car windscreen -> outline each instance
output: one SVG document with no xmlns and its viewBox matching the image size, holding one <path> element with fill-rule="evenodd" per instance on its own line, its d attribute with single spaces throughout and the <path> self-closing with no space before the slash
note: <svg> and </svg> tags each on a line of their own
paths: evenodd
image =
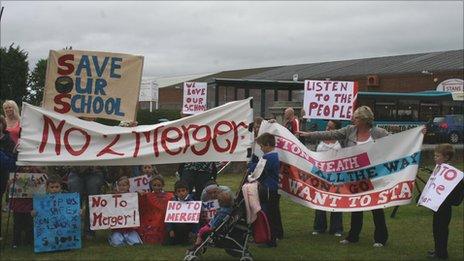
<svg viewBox="0 0 464 261">
<path fill-rule="evenodd" d="M 446 119 L 443 117 L 436 117 L 433 119 L 433 123 L 440 123 L 444 121 Z"/>
<path fill-rule="evenodd" d="M 464 122 L 464 115 L 453 115 L 453 119 L 455 123 L 455 124 L 460 125 L 462 125 Z"/>
</svg>

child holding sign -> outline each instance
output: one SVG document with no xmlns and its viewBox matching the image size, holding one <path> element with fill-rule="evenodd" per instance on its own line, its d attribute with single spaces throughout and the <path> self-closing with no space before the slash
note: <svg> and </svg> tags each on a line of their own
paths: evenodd
<svg viewBox="0 0 464 261">
<path fill-rule="evenodd" d="M 182 244 L 188 243 L 189 239 L 193 239 L 198 231 L 198 224 L 193 223 L 166 223 L 167 227 L 166 227 L 169 234 L 169 238 L 168 239 L 167 244 L 171 245 Z M 189 188 L 186 182 L 180 180 L 175 183 L 174 187 L 175 195 L 173 201 L 194 201 L 193 195 L 189 193 Z"/>
<path fill-rule="evenodd" d="M 108 237 L 108 241 L 110 245 L 115 247 L 119 246 L 128 245 L 142 244 L 142 240 L 136 230 L 132 228 L 121 228 L 117 229 L 113 229 Z M 118 194 L 125 193 L 129 193 L 129 186 L 130 188 L 129 180 L 127 176 L 121 176 L 116 183 L 115 193 Z"/>
<path fill-rule="evenodd" d="M 437 211 L 433 213 L 433 233 L 435 249 L 428 252 L 429 256 L 433 258 L 448 259 L 448 254 L 447 247 L 449 231 L 449 224 L 451 220 L 452 206 L 457 206 L 461 204 L 464 196 L 464 184 L 462 179 L 451 192 L 440 206 Z M 436 165 L 438 165 L 450 162 L 454 155 L 454 149 L 452 145 L 448 144 L 440 144 L 435 149 L 434 157 Z"/>
</svg>

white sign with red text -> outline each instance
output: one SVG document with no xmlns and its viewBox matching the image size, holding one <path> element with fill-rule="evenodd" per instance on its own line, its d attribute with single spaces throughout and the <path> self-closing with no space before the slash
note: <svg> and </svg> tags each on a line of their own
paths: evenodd
<svg viewBox="0 0 464 261">
<path fill-rule="evenodd" d="M 350 120 L 351 120 L 354 106 L 357 96 L 358 89 L 357 82 L 341 81 L 328 81 L 306 80 L 304 86 L 304 101 L 303 108 L 305 112 L 304 118 L 319 119 Z"/>
<path fill-rule="evenodd" d="M 129 182 L 130 186 L 129 191 L 132 192 L 149 192 L 150 190 L 149 181 L 150 183 L 150 178 L 146 175 L 142 175 L 140 176 L 129 178 Z"/>
<path fill-rule="evenodd" d="M 463 178 L 463 172 L 447 164 L 436 165 L 436 166 L 427 183 L 425 186 L 418 203 L 418 205 L 422 205 L 436 212 L 447 197 L 456 186 Z"/>
<path fill-rule="evenodd" d="M 207 110 L 207 82 L 184 82 L 183 89 L 183 103 L 182 110 L 183 114 L 196 114 Z"/>
<path fill-rule="evenodd" d="M 124 193 L 122 194 L 110 194 L 89 196 L 89 201 L 90 229 L 93 230 L 112 229 L 119 228 L 138 227 L 140 224 L 138 202 L 138 193 Z"/>
<path fill-rule="evenodd" d="M 201 215 L 202 220 L 206 221 L 207 222 L 212 219 L 215 215 L 220 206 L 219 207 L 219 203 L 217 199 L 213 199 L 215 200 L 210 200 L 202 202 L 202 206 Z"/>
<path fill-rule="evenodd" d="M 234 101 L 192 116 L 172 121 L 151 125 L 142 125 L 135 127 L 128 127 L 108 126 L 94 122 L 85 121 L 69 115 L 65 115 L 49 111 L 42 108 L 23 103 L 21 119 L 22 127 L 17 165 L 45 166 L 49 165 L 88 166 L 94 165 L 99 166 L 142 165 L 165 164 L 185 162 L 236 161 L 248 161 L 248 150 L 252 145 L 252 134 L 247 127 L 253 120 L 253 111 L 251 107 L 250 98 L 239 101 Z"/>
<path fill-rule="evenodd" d="M 202 207 L 202 201 L 169 201 L 167 207 L 165 219 L 165 223 L 198 223 L 200 219 L 200 214 Z"/>
</svg>

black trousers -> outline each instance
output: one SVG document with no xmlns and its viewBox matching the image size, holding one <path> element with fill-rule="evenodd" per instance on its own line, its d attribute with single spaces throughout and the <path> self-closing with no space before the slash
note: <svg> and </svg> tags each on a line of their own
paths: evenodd
<svg viewBox="0 0 464 261">
<path fill-rule="evenodd" d="M 185 244 L 189 242 L 189 234 L 192 230 L 194 225 L 193 224 L 189 224 L 180 223 L 173 225 L 173 230 L 175 234 L 175 237 L 171 239 L 172 241 L 171 243 L 176 245 L 179 244 Z"/>
<path fill-rule="evenodd" d="M 30 213 L 19 213 L 15 212 L 17 213 L 13 213 L 13 245 L 27 245 L 32 244 L 33 240 L 33 226 L 32 217 Z M 22 232 L 24 232 L 24 238 L 22 241 Z"/>
<path fill-rule="evenodd" d="M 342 214 L 342 212 L 330 212 L 330 222 L 329 233 L 331 234 L 338 233 L 342 233 L 343 231 Z M 316 210 L 315 214 L 314 225 L 313 224 L 314 231 L 316 231 L 320 233 L 324 233 L 327 229 L 327 213 L 326 211 Z"/>
<path fill-rule="evenodd" d="M 385 245 L 387 241 L 388 237 L 388 232 L 385 219 L 385 215 L 383 209 L 377 209 L 372 211 L 375 228 L 374 235 L 374 239 L 375 243 L 380 243 Z M 363 212 L 352 212 L 351 217 L 351 228 L 348 235 L 347 240 L 351 242 L 359 242 L 359 235 L 361 231 L 363 223 Z"/>
<path fill-rule="evenodd" d="M 275 244 L 277 239 L 282 239 L 284 235 L 282 222 L 281 218 L 280 207 L 280 196 L 277 191 L 271 190 L 265 188 L 260 190 L 260 198 L 262 207 L 264 212 L 265 212 L 268 219 L 271 232 L 271 244 Z"/>
<path fill-rule="evenodd" d="M 442 258 L 448 258 L 448 254 L 447 247 L 449 231 L 449 224 L 451 220 L 452 212 L 452 206 L 446 202 L 444 202 L 437 211 L 433 215 L 433 233 L 435 248 L 435 256 Z"/>
</svg>

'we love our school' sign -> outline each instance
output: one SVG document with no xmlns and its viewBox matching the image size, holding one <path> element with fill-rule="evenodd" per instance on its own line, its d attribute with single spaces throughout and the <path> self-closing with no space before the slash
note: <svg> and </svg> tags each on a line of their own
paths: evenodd
<svg viewBox="0 0 464 261">
<path fill-rule="evenodd" d="M 44 108 L 63 114 L 70 114 L 78 116 L 97 117 L 118 120 L 134 121 L 140 86 L 143 64 L 143 57 L 125 54 L 104 52 L 69 50 L 63 50 L 57 51 L 51 50 L 49 56 L 47 67 L 43 104 Z"/>
</svg>

